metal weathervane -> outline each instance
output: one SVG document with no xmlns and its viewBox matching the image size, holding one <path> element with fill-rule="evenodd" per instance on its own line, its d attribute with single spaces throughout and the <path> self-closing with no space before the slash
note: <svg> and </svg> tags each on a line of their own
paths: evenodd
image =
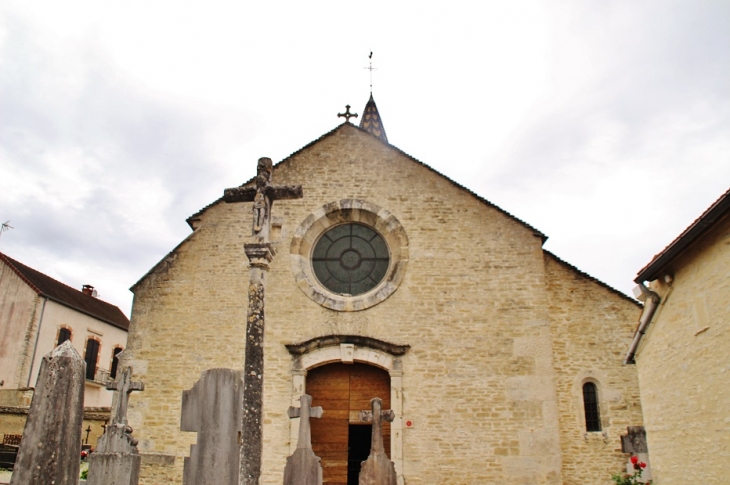
<svg viewBox="0 0 730 485">
<path fill-rule="evenodd" d="M 365 67 L 364 69 L 368 69 L 370 72 L 370 93 L 372 96 L 373 76 L 372 71 L 376 69 L 377 68 L 373 68 L 372 63 L 372 59 L 373 53 L 374 52 L 370 51 L 369 58 L 370 62 L 369 63 L 369 67 Z"/>
</svg>

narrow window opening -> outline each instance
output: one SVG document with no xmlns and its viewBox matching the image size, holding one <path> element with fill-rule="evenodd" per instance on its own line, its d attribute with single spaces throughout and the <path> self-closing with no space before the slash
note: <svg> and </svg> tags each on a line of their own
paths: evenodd
<svg viewBox="0 0 730 485">
<path fill-rule="evenodd" d="M 589 382 L 583 385 L 583 397 L 585 414 L 586 428 L 587 432 L 592 432 L 601 431 L 598 397 L 596 385 Z"/>
<path fill-rule="evenodd" d="M 71 330 L 67 328 L 61 328 L 58 335 L 57 346 L 71 339 Z"/>
<path fill-rule="evenodd" d="M 347 485 L 359 485 L 359 474 L 361 469 L 361 465 L 363 461 L 367 460 L 370 451 L 372 430 L 372 425 L 349 425 L 348 436 L 348 453 L 347 476 Z"/>
<path fill-rule="evenodd" d="M 113 351 L 113 355 L 111 367 L 110 372 L 110 378 L 114 379 L 116 376 L 119 363 L 118 355 L 123 349 L 119 347 L 116 347 Z"/>
<path fill-rule="evenodd" d="M 86 380 L 94 380 L 96 372 L 98 358 L 99 346 L 99 342 L 91 337 L 87 342 L 85 355 L 86 369 Z"/>
</svg>

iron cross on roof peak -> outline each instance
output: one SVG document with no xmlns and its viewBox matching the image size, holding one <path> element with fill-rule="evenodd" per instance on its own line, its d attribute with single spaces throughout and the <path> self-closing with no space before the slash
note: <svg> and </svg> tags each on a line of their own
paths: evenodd
<svg viewBox="0 0 730 485">
<path fill-rule="evenodd" d="M 344 113 L 338 113 L 337 117 L 342 117 L 346 118 L 346 122 L 349 122 L 349 118 L 354 117 L 352 118 L 357 118 L 359 114 L 354 113 L 350 113 L 350 105 L 346 105 L 346 112 Z"/>
</svg>

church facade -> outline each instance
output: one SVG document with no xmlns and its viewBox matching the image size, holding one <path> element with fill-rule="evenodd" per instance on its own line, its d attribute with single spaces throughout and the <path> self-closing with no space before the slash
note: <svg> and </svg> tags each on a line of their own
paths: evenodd
<svg viewBox="0 0 730 485">
<path fill-rule="evenodd" d="M 298 421 L 286 415 L 305 392 L 325 411 L 321 419 L 312 420 L 312 448 L 322 459 L 325 484 L 349 484 L 371 438 L 368 425 L 360 421 L 359 410 L 370 409 L 370 398 L 379 397 L 396 418 L 385 428 L 385 444 L 401 484 L 560 484 L 611 483 L 610 475 L 624 469 L 627 456 L 621 452 L 620 436 L 628 426 L 643 425 L 636 368 L 622 365 L 622 353 L 631 340 L 641 309 L 638 304 L 543 249 L 546 235 L 389 144 L 372 96 L 359 127 L 347 121 L 274 166 L 273 183 L 303 186 L 303 198 L 273 203 L 271 236 L 276 252 L 267 275 L 265 315 L 262 484 L 281 484 L 287 457 L 297 446 Z M 248 262 L 242 246 L 251 241 L 253 204 L 227 204 L 220 198 L 187 220 L 194 231 L 137 283 L 124 365 L 130 365 L 146 390 L 131 396 L 129 418 L 143 456 L 140 484 L 181 483 L 183 463 L 197 435 L 180 430 L 181 396 L 207 369 L 220 368 L 242 370 L 246 341 Z"/>
</svg>

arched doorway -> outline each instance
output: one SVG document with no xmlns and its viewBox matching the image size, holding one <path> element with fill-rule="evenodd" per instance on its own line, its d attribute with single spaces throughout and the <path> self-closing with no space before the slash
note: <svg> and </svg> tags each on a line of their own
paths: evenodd
<svg viewBox="0 0 730 485">
<path fill-rule="evenodd" d="M 383 399 L 383 409 L 391 409 L 391 384 L 388 372 L 375 366 L 359 363 L 348 364 L 332 363 L 309 370 L 306 379 L 306 393 L 312 396 L 314 406 L 322 406 L 324 413 L 322 419 L 311 419 L 312 446 L 316 455 L 320 457 L 323 469 L 323 483 L 331 485 L 357 485 L 360 463 L 367 458 L 370 446 L 371 426 L 360 421 L 359 415 L 360 410 L 370 410 L 370 401 L 374 396 Z M 390 422 L 383 425 L 384 443 L 386 451 L 390 457 Z"/>
</svg>

